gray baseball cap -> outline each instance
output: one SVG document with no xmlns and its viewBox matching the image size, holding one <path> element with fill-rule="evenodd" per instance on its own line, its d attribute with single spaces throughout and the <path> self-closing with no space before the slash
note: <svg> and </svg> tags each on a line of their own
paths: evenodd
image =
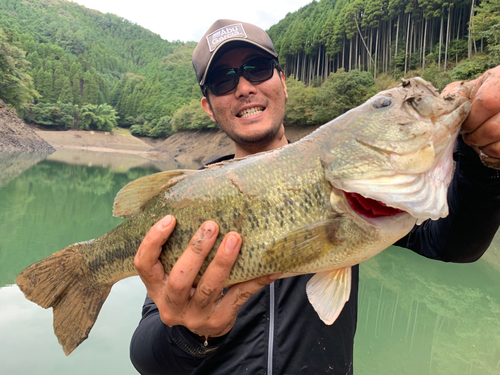
<svg viewBox="0 0 500 375">
<path fill-rule="evenodd" d="M 222 19 L 216 21 L 208 30 L 198 44 L 193 53 L 192 57 L 192 61 L 200 87 L 204 85 L 207 73 L 217 53 L 223 51 L 227 51 L 227 48 L 221 48 L 234 43 L 248 43 L 263 50 L 274 57 L 278 55 L 268 34 L 262 29 L 254 25 L 248 23 L 232 20 Z"/>
</svg>

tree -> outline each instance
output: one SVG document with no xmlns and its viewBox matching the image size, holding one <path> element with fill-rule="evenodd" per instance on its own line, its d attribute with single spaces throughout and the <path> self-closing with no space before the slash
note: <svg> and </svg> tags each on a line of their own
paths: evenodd
<svg viewBox="0 0 500 375">
<path fill-rule="evenodd" d="M 362 104 L 367 98 L 375 93 L 376 88 L 374 79 L 369 72 L 362 72 L 358 70 L 353 70 L 346 72 L 342 68 L 336 73 L 331 73 L 327 80 L 317 92 L 315 110 L 313 121 L 320 123 L 325 123 L 344 113 L 348 110 Z"/>
<path fill-rule="evenodd" d="M 149 133 L 148 135 L 151 137 L 158 138 L 167 138 L 173 134 L 174 134 L 171 124 L 172 117 L 168 116 L 165 116 L 160 118 L 154 127 Z"/>
<path fill-rule="evenodd" d="M 488 48 L 492 55 L 492 65 L 497 65 L 500 61 L 500 0 L 485 0 L 480 2 L 480 6 L 476 8 L 477 13 L 472 19 L 472 27 L 471 25 L 472 36 L 478 39 L 484 38 L 488 44 Z"/>
<path fill-rule="evenodd" d="M 0 98 L 8 105 L 19 110 L 24 109 L 28 103 L 32 102 L 34 98 L 38 98 L 38 94 L 35 90 L 31 77 L 25 73 L 29 63 L 24 57 L 26 53 L 20 49 L 9 44 L 1 29 L 0 30 Z"/>
<path fill-rule="evenodd" d="M 58 102 L 64 103 L 68 103 L 72 104 L 73 102 L 73 98 L 72 89 L 71 85 L 70 80 L 68 77 L 64 77 L 59 97 L 58 98 Z"/>
<path fill-rule="evenodd" d="M 116 111 L 110 106 L 106 104 L 100 105 L 87 104 L 82 107 L 80 116 L 81 118 L 81 123 L 80 127 L 85 130 L 92 129 L 106 131 L 111 131 L 117 124 L 117 118 Z"/>
<path fill-rule="evenodd" d="M 286 79 L 286 82 L 288 97 L 287 105 L 285 109 L 285 116 L 284 121 L 285 125 L 307 125 L 311 124 L 314 113 L 313 106 L 314 108 L 314 101 L 317 89 L 310 86 L 306 87 L 305 84 L 297 79 L 292 75 Z"/>
<path fill-rule="evenodd" d="M 82 104 L 83 100 L 81 91 L 82 84 L 79 73 L 76 73 L 72 81 L 72 87 L 73 103 L 80 105 Z"/>
<path fill-rule="evenodd" d="M 172 129 L 176 132 L 182 130 L 194 130 L 212 128 L 216 126 L 211 120 L 201 106 L 198 100 L 194 99 L 188 104 L 183 106 L 173 113 L 171 123 Z"/>
<path fill-rule="evenodd" d="M 83 103 L 88 104 L 98 104 L 98 86 L 94 76 L 88 71 L 84 73 L 83 82 Z"/>
<path fill-rule="evenodd" d="M 93 123 L 95 124 L 97 130 L 110 131 L 117 126 L 118 117 L 115 110 L 111 106 L 107 104 L 102 104 L 95 107 L 95 115 Z"/>
</svg>

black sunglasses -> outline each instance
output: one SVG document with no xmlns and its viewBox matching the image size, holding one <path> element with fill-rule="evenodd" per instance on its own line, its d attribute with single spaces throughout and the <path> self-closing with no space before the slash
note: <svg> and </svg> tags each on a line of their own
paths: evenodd
<svg viewBox="0 0 500 375">
<path fill-rule="evenodd" d="M 274 68 L 277 64 L 277 62 L 274 58 L 261 57 L 250 60 L 238 68 L 222 69 L 211 73 L 205 84 L 203 87 L 203 91 L 206 96 L 206 90 L 209 88 L 215 96 L 223 95 L 235 89 L 239 82 L 239 77 L 242 76 L 249 82 L 261 82 L 269 79 L 273 76 Z"/>
</svg>

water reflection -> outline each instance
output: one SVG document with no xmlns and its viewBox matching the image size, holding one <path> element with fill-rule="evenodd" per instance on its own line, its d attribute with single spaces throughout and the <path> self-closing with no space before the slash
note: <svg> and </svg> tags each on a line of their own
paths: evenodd
<svg viewBox="0 0 500 375">
<path fill-rule="evenodd" d="M 16 151 L 12 152 L 4 151 L 0 151 L 0 188 L 1 188 L 23 172 L 48 156 L 51 152 L 22 152 Z"/>
<path fill-rule="evenodd" d="M 499 272 L 487 258 L 472 264 L 450 264 L 429 260 L 403 249 L 393 247 L 361 265 L 360 310 L 356 340 L 355 361 L 357 374 L 403 374 L 407 375 L 440 374 L 500 374 L 500 291 L 498 287 Z M 498 235 L 489 250 L 488 258 L 493 259 L 500 257 Z"/>
<path fill-rule="evenodd" d="M 180 164 L 174 160 L 170 160 L 166 161 L 161 158 L 159 154 L 150 152 L 135 153 L 101 152 L 87 151 L 75 149 L 60 149 L 48 157 L 47 160 L 55 161 L 73 165 L 79 165 L 91 167 L 97 167 L 109 169 L 116 172 L 123 172 L 132 169 L 156 169 L 160 171 L 172 170 L 181 168 L 194 169 L 201 167 L 201 163 Z"/>
<path fill-rule="evenodd" d="M 30 264 L 72 243 L 98 237 L 118 225 L 124 220 L 112 217 L 111 210 L 114 197 L 119 189 L 130 181 L 147 174 L 158 172 L 159 168 L 142 160 L 142 169 L 130 164 L 116 168 L 116 163 L 105 168 L 85 165 L 67 164 L 49 158 L 25 170 L 0 189 L 0 288 L 0 317 L 0 373 L 19 374 L 136 374 L 128 358 L 128 341 L 140 316 L 140 308 L 146 291 L 138 278 L 132 278 L 117 284 L 113 289 L 95 327 L 101 327 L 89 340 L 90 344 L 83 343 L 80 350 L 70 357 L 66 358 L 52 330 L 52 312 L 27 301 L 16 286 L 10 286 L 19 272 Z M 88 156 L 82 153 L 80 161 Z"/>
<path fill-rule="evenodd" d="M 139 319 L 145 289 L 138 278 L 127 279 L 114 286 L 88 339 L 66 358 L 52 330 L 52 312 L 27 301 L 17 287 L 12 285 L 18 273 L 28 265 L 70 244 L 100 236 L 124 221 L 110 216 L 113 199 L 118 190 L 130 180 L 162 169 L 146 160 L 131 161 L 123 156 L 104 161 L 102 156 L 90 156 L 82 153 L 67 157 L 75 164 L 61 163 L 63 157 L 56 154 L 26 170 L 0 188 L 0 288 L 0 361 L 0 374 L 136 374 L 128 358 L 128 347 L 131 335 Z M 361 265 L 360 308 L 355 350 L 355 371 L 356 375 L 500 374 L 500 290 L 497 285 L 500 274 L 500 238 L 497 237 L 486 255 L 478 262 L 466 265 L 448 264 L 428 260 L 409 251 L 393 247 Z"/>
</svg>

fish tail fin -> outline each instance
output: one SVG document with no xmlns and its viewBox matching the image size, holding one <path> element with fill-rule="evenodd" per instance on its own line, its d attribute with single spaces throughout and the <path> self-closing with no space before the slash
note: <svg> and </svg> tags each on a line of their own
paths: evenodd
<svg viewBox="0 0 500 375">
<path fill-rule="evenodd" d="M 84 264 L 80 250 L 82 246 L 88 246 L 88 242 L 71 245 L 30 266 L 20 273 L 16 279 L 16 283 L 28 299 L 44 308 L 53 307 L 53 323 L 54 331 L 66 355 L 70 354 L 78 345 L 86 339 L 97 318 L 101 308 L 109 293 L 112 285 L 96 284 L 91 278 Z"/>
</svg>

